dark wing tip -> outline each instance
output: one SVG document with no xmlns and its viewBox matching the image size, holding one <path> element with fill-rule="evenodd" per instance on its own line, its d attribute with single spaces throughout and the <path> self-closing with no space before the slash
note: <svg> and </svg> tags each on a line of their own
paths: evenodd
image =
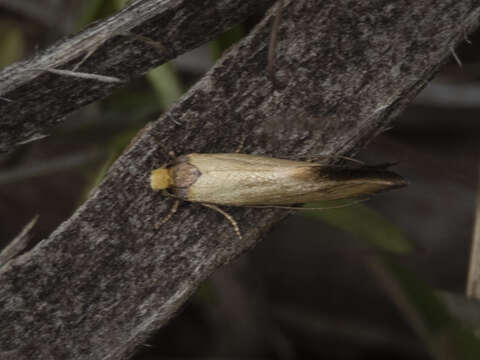
<svg viewBox="0 0 480 360">
<path fill-rule="evenodd" d="M 332 166 L 331 167 L 315 168 L 316 176 L 343 184 L 342 186 L 344 190 L 354 196 L 358 196 L 372 194 L 404 187 L 408 185 L 409 183 L 406 179 L 394 172 L 377 167 L 364 166 L 355 168 L 351 168 Z"/>
</svg>

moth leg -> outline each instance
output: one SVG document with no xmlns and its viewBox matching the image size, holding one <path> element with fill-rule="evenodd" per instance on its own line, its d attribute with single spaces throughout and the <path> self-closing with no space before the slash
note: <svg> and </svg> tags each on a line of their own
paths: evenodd
<svg viewBox="0 0 480 360">
<path fill-rule="evenodd" d="M 176 199 L 167 216 L 166 216 L 161 220 L 157 222 L 154 226 L 155 229 L 157 230 L 165 223 L 175 214 L 178 209 L 178 208 L 180 201 L 181 200 Z"/>
<path fill-rule="evenodd" d="M 235 233 L 236 233 L 240 240 L 242 240 L 242 237 L 238 224 L 234 218 L 229 214 L 215 205 L 211 204 L 202 203 L 200 204 L 204 206 L 212 209 L 218 212 L 224 216 L 232 225 L 234 229 Z"/>
</svg>

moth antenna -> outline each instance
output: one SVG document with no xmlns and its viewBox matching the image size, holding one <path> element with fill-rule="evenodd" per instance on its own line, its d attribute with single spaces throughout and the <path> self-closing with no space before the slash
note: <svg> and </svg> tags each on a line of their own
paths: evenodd
<svg viewBox="0 0 480 360">
<path fill-rule="evenodd" d="M 217 206 L 212 204 L 201 203 L 201 205 L 212 209 L 215 210 L 221 214 L 231 223 L 233 227 L 235 232 L 241 241 L 243 239 L 238 224 L 234 218 L 229 214 Z"/>
<path fill-rule="evenodd" d="M 351 157 L 340 155 L 336 157 L 338 157 L 338 158 L 342 159 L 359 164 L 364 166 L 366 165 L 365 162 L 362 161 Z"/>
<path fill-rule="evenodd" d="M 319 161 L 317 160 L 324 159 L 341 159 L 346 160 L 363 166 L 367 165 L 362 161 L 354 158 L 342 155 L 316 155 L 318 156 L 314 156 L 309 159 L 307 159 L 307 161 L 312 162 Z"/>
<path fill-rule="evenodd" d="M 398 165 L 401 162 L 397 161 L 395 162 L 391 162 L 381 163 L 373 165 L 367 165 L 365 166 L 371 169 L 382 170 L 384 170 L 390 168 L 390 167 Z"/>
<path fill-rule="evenodd" d="M 161 220 L 157 222 L 154 226 L 155 229 L 157 230 L 165 223 L 175 214 L 178 209 L 178 208 L 180 201 L 181 200 L 176 199 L 167 216 L 166 216 Z"/>
<path fill-rule="evenodd" d="M 249 206 L 247 207 L 260 208 L 276 208 L 283 209 L 298 210 L 302 211 L 315 210 L 325 210 L 342 208 L 351 206 L 355 205 L 359 203 L 365 202 L 369 200 L 369 198 L 365 198 L 367 199 L 359 199 L 348 203 L 335 206 L 325 207 L 311 207 L 307 208 L 301 207 L 279 206 L 274 205 L 256 206 Z"/>
</svg>

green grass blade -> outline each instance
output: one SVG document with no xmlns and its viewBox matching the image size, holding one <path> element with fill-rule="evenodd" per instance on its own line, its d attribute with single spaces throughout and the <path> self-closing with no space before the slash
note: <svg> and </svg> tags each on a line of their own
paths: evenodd
<svg viewBox="0 0 480 360">
<path fill-rule="evenodd" d="M 471 329 L 463 326 L 450 312 L 448 308 L 439 296 L 430 287 L 408 271 L 387 257 L 372 259 L 371 266 L 373 271 L 393 301 L 404 315 L 406 319 L 428 348 L 433 358 L 439 360 L 471 360 L 480 359 L 480 342 Z"/>
<path fill-rule="evenodd" d="M 5 23 L 0 25 L 0 69 L 10 64 L 23 58 L 25 51 L 25 42 L 24 35 L 21 29 L 17 26 L 13 26 Z"/>
<path fill-rule="evenodd" d="M 302 211 L 301 214 L 307 216 L 320 220 L 329 225 L 352 234 L 353 235 L 365 240 L 381 250 L 399 254 L 404 254 L 413 251 L 415 247 L 406 237 L 400 229 L 379 213 L 362 204 L 356 204 L 339 208 L 335 208 L 322 210 Z M 305 205 L 306 208 L 324 207 L 327 208 L 332 206 L 332 203 L 314 203 Z"/>
<path fill-rule="evenodd" d="M 182 84 L 178 76 L 172 63 L 166 63 L 150 71 L 147 75 L 147 77 L 151 84 L 161 108 L 165 110 L 179 98 L 184 92 Z"/>
</svg>

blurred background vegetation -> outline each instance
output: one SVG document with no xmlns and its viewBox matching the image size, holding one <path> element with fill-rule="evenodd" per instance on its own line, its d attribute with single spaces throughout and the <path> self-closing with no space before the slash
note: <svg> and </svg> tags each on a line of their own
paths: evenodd
<svg viewBox="0 0 480 360">
<path fill-rule="evenodd" d="M 480 347 L 477 337 L 480 312 L 475 304 L 461 303 L 465 285 L 475 209 L 480 103 L 480 33 L 476 33 L 457 51 L 462 67 L 453 58 L 433 81 L 396 121 L 388 133 L 377 138 L 358 157 L 370 163 L 399 161 L 395 170 L 411 181 L 408 188 L 378 196 L 369 202 L 344 208 L 320 211 L 303 211 L 275 227 L 257 248 L 217 272 L 202 286 L 178 315 L 139 350 L 134 359 L 199 358 L 264 359 L 480 359 Z M 70 115 L 70 119 L 51 136 L 22 146 L 10 153 L 0 155 L 0 248 L 6 245 L 35 215 L 39 215 L 30 246 L 46 237 L 86 199 L 91 189 L 100 181 L 110 165 L 146 123 L 155 120 L 210 68 L 226 49 L 247 34 L 263 14 L 259 13 L 208 44 L 152 71 L 117 91 L 107 99 L 96 102 Z M 0 68 L 35 54 L 41 49 L 122 8 L 126 2 L 121 0 L 43 0 L 39 1 L 9 0 L 0 2 Z"/>
</svg>

